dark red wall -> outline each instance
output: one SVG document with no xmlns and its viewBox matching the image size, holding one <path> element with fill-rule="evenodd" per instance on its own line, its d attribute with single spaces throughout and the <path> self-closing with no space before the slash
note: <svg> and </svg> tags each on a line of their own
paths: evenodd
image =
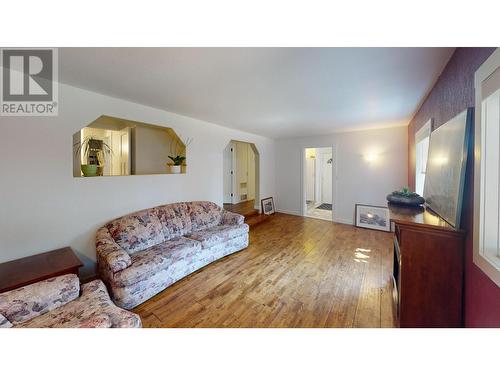
<svg viewBox="0 0 500 375">
<path fill-rule="evenodd" d="M 415 134 L 429 119 L 433 117 L 435 129 L 467 108 L 475 106 L 474 89 L 474 73 L 479 67 L 491 54 L 496 48 L 457 48 L 435 85 L 410 123 L 408 130 L 409 154 L 408 182 L 411 188 L 415 189 L 415 171 L 414 138 Z M 465 301 L 465 327 L 500 327 L 500 289 L 472 262 L 473 198 L 473 158 L 470 157 L 467 164 L 466 181 L 466 188 L 464 194 L 464 205 L 462 215 L 462 227 L 467 231 L 466 248 Z"/>
</svg>

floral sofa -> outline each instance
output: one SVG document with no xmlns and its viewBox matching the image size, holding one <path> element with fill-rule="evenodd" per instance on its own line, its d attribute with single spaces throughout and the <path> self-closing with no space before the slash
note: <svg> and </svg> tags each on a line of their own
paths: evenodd
<svg viewBox="0 0 500 375">
<path fill-rule="evenodd" d="M 96 245 L 98 272 L 109 287 L 114 302 L 121 307 L 130 309 L 140 304 L 187 275 L 218 259 L 247 247 L 249 238 L 249 227 L 244 222 L 244 217 L 224 210 L 212 202 L 199 201 L 169 204 L 133 213 L 111 221 L 98 230 L 96 238 Z"/>
<path fill-rule="evenodd" d="M 80 294 L 80 285 L 78 277 L 72 273 L 39 282 L 0 294 L 0 328 L 20 327 L 39 328 L 49 327 L 54 328 L 80 328 L 141 327 L 141 321 L 138 315 L 122 309 L 114 305 L 109 296 L 103 281 L 97 280 L 82 285 Z"/>
</svg>

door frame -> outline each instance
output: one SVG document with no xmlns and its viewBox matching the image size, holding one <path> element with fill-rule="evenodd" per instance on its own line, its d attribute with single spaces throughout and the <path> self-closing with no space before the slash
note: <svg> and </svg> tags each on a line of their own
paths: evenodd
<svg viewBox="0 0 500 375">
<path fill-rule="evenodd" d="M 223 151 L 223 204 L 234 204 L 233 198 L 234 194 L 233 190 L 234 182 L 234 177 L 231 173 L 233 166 L 233 144 L 231 140 L 226 146 Z M 230 186 L 226 186 L 226 179 L 228 180 Z M 228 191 L 225 190 L 228 189 Z"/>
<path fill-rule="evenodd" d="M 301 152 L 300 174 L 301 184 L 300 204 L 301 210 L 301 216 L 307 217 L 306 188 L 306 149 L 317 148 L 331 148 L 333 161 L 332 164 L 332 207 L 336 207 L 337 177 L 338 176 L 337 169 L 337 148 L 333 145 L 313 145 L 309 146 L 302 147 Z M 336 210 L 333 208 L 331 221 L 335 222 L 336 215 L 335 214 Z"/>
<path fill-rule="evenodd" d="M 236 168 L 237 163 L 237 159 L 236 154 L 237 154 L 235 141 L 232 140 L 230 143 L 231 151 L 231 168 L 230 166 L 231 174 L 231 196 L 232 204 L 236 204 L 239 203 L 239 198 L 237 198 L 238 194 L 237 181 L 237 174 L 235 170 Z"/>
</svg>

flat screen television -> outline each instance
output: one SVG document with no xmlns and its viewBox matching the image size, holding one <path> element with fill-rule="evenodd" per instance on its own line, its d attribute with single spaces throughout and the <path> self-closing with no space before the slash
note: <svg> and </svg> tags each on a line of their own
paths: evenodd
<svg viewBox="0 0 500 375">
<path fill-rule="evenodd" d="M 469 145 L 469 138 L 473 120 L 473 108 L 469 108 L 431 132 L 424 188 L 424 198 L 428 207 L 455 228 L 460 228 L 460 222 L 467 160 Z"/>
</svg>

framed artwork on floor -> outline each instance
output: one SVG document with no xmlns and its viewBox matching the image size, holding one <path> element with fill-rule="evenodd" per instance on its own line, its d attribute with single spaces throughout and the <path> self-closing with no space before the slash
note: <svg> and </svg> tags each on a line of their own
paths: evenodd
<svg viewBox="0 0 500 375">
<path fill-rule="evenodd" d="M 355 204 L 355 226 L 357 227 L 376 230 L 390 232 L 391 228 L 390 223 L 390 218 L 389 209 L 386 207 L 369 205 L 359 204 Z"/>
<path fill-rule="evenodd" d="M 263 213 L 267 215 L 270 215 L 275 213 L 275 209 L 274 202 L 272 197 L 270 197 L 261 200 L 262 210 Z"/>
</svg>

